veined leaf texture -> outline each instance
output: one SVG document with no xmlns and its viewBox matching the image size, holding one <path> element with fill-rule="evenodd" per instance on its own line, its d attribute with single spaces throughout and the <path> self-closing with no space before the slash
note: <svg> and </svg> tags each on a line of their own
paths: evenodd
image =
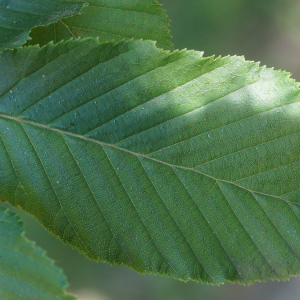
<svg viewBox="0 0 300 300">
<path fill-rule="evenodd" d="M 299 87 L 287 73 L 261 67 L 240 57 L 206 58 L 198 51 L 176 51 L 171 53 L 157 48 L 152 41 L 126 41 L 119 43 L 101 43 L 94 39 L 78 39 L 40 47 L 34 46 L 0 54 L 0 198 L 31 213 L 50 231 L 92 259 L 126 265 L 140 272 L 167 274 L 181 280 L 200 280 L 218 285 L 226 280 L 248 284 L 257 280 L 274 279 L 286 279 L 300 272 L 299 205 Z"/>
</svg>

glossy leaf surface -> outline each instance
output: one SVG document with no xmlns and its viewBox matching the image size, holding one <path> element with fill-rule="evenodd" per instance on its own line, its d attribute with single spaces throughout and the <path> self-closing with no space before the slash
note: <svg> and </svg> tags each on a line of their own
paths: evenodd
<svg viewBox="0 0 300 300">
<path fill-rule="evenodd" d="M 19 300 L 76 300 L 73 296 L 65 294 L 64 289 L 67 285 L 66 279 L 61 270 L 53 264 L 53 261 L 48 258 L 43 250 L 36 246 L 24 236 L 23 227 L 17 216 L 1 208 L 0 209 L 0 299 Z"/>
<path fill-rule="evenodd" d="M 72 38 L 98 37 L 100 41 L 104 42 L 135 38 L 136 39 L 147 39 L 157 41 L 157 45 L 167 49 L 171 49 L 172 45 L 170 41 L 169 26 L 169 20 L 165 12 L 161 9 L 161 5 L 155 0 L 130 0 L 122 1 L 100 0 L 87 0 L 88 5 L 76 16 L 60 20 L 56 23 L 45 27 L 40 27 L 33 30 L 31 34 L 32 40 L 28 42 L 32 45 L 37 44 L 44 45 L 51 41 L 58 42 L 61 40 L 66 40 Z"/>
<path fill-rule="evenodd" d="M 227 280 L 251 284 L 254 280 L 285 279 L 300 273 L 300 204 L 299 200 L 300 152 L 299 87 L 287 73 L 261 67 L 240 57 L 203 58 L 202 53 L 193 51 L 166 52 L 156 48 L 152 42 L 143 41 L 101 44 L 91 38 L 49 45 L 43 48 L 31 47 L 16 51 L 6 51 L 0 55 L 0 70 L 10 76 L 0 76 L 0 197 L 36 216 L 45 227 L 63 240 L 76 247 L 91 259 L 126 265 L 140 272 L 160 273 L 184 280 L 192 279 L 218 284 Z"/>
<path fill-rule="evenodd" d="M 0 0 L 0 53 L 3 49 L 10 48 L 16 48 L 22 46 L 29 38 L 29 33 L 32 28 L 37 26 L 50 24 L 64 17 L 73 15 L 79 12 L 84 6 L 83 2 L 60 1 L 54 0 L 29 0 L 31 1 L 23 0 Z"/>
</svg>

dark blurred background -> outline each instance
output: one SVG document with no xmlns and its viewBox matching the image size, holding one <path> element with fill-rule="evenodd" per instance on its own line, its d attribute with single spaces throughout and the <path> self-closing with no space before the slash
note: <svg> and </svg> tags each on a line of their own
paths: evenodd
<svg viewBox="0 0 300 300">
<path fill-rule="evenodd" d="M 205 56 L 216 55 L 244 55 L 247 60 L 259 61 L 264 65 L 288 71 L 293 73 L 292 77 L 300 82 L 300 2 L 292 0 L 191 0 L 160 0 L 171 19 L 171 32 L 175 48 L 185 48 L 205 51 Z M 227 283 L 219 287 L 193 282 L 184 283 L 164 276 L 141 275 L 125 267 L 112 267 L 108 264 L 91 262 L 70 247 L 64 245 L 45 230 L 32 217 L 18 211 L 25 224 L 26 236 L 35 241 L 38 245 L 47 250 L 48 254 L 64 271 L 68 278 L 70 285 L 69 291 L 78 295 L 80 300 L 201 300 L 300 300 L 300 278 L 294 278 L 287 282 L 276 282 L 256 283 L 250 287 Z"/>
</svg>

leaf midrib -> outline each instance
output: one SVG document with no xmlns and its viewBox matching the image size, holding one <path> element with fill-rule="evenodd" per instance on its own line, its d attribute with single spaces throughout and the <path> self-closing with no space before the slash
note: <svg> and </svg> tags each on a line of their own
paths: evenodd
<svg viewBox="0 0 300 300">
<path fill-rule="evenodd" d="M 105 146 L 113 148 L 117 150 L 122 151 L 128 153 L 137 157 L 142 157 L 168 166 L 172 168 L 178 168 L 194 172 L 202 175 L 214 180 L 214 181 L 219 182 L 217 181 L 228 183 L 236 186 L 246 191 L 272 197 L 282 201 L 300 206 L 300 203 L 295 202 L 287 200 L 278 196 L 257 191 L 246 188 L 240 185 L 235 182 L 223 179 L 220 179 L 205 173 L 198 171 L 193 168 L 177 165 L 171 164 L 164 161 L 159 160 L 144 154 L 134 152 L 127 149 L 116 146 L 116 145 L 103 142 L 90 138 L 80 135 L 76 134 L 66 131 L 50 127 L 46 125 L 34 122 L 28 120 L 24 120 L 16 117 L 10 116 L 0 113 L 0 117 L 5 119 L 15 121 L 21 124 L 24 123 L 58 133 L 63 136 L 66 135 L 97 144 L 101 146 Z"/>
</svg>

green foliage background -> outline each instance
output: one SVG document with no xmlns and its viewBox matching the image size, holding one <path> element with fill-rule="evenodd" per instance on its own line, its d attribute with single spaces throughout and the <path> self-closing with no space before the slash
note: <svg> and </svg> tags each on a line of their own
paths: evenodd
<svg viewBox="0 0 300 300">
<path fill-rule="evenodd" d="M 300 40 L 299 27 L 300 29 L 300 5 L 299 1 L 293 0 L 255 0 L 251 1 L 247 0 L 230 0 L 226 1 L 218 0 L 203 0 L 199 1 L 189 0 L 160 0 L 171 21 L 170 27 L 174 48 L 181 48 L 194 49 L 204 51 L 204 56 L 215 55 L 244 55 L 247 60 L 259 61 L 267 66 L 288 71 L 293 73 L 292 77 L 299 81 L 300 79 L 300 62 L 299 58 Z"/>
<path fill-rule="evenodd" d="M 299 57 L 300 49 L 299 21 L 296 17 L 300 10 L 300 5 L 295 1 L 271 0 L 230 0 L 225 2 L 220 0 L 204 0 L 200 1 L 188 0 L 161 0 L 171 20 L 171 32 L 175 48 L 184 48 L 201 50 L 205 51 L 205 56 L 214 54 L 219 55 L 245 55 L 246 59 L 260 61 L 268 66 L 278 69 L 284 69 L 293 73 L 293 77 L 300 81 L 300 61 Z M 70 282 L 70 291 L 76 294 L 83 288 L 88 288 L 99 294 L 97 299 L 101 299 L 99 295 L 108 300 L 131 299 L 173 299 L 177 300 L 186 299 L 258 299 L 298 299 L 300 290 L 296 291 L 298 279 L 294 279 L 285 283 L 258 283 L 251 287 L 227 284 L 219 288 L 191 282 L 187 284 L 165 277 L 147 275 L 143 276 L 125 267 L 111 267 L 107 264 L 102 263 L 96 264 L 86 259 L 75 250 L 71 250 L 69 246 L 64 246 L 41 227 L 36 221 L 22 213 L 20 217 L 24 219 L 27 236 L 48 251 L 50 257 L 55 259 L 58 265 L 63 268 Z M 295 34 L 297 27 L 299 35 Z"/>
</svg>

